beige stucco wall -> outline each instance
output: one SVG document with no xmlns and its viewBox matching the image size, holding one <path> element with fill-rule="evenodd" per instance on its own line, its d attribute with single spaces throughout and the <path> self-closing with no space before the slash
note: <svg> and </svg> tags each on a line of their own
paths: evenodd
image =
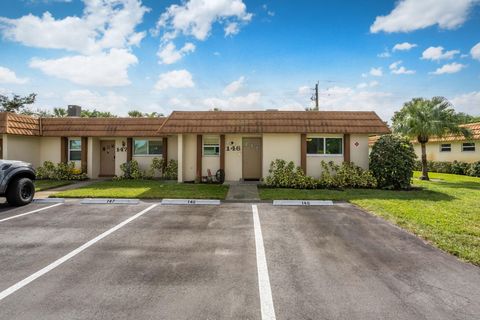
<svg viewBox="0 0 480 320">
<path fill-rule="evenodd" d="M 168 141 L 168 160 L 174 159 L 172 160 L 178 160 L 178 140 L 177 136 L 169 136 L 167 137 Z"/>
<path fill-rule="evenodd" d="M 350 137 L 350 161 L 364 169 L 369 169 L 369 154 L 368 139 L 368 135 L 352 134 Z"/>
<path fill-rule="evenodd" d="M 442 161 L 453 162 L 454 160 L 471 163 L 472 162 L 480 161 L 480 140 L 474 141 L 476 147 L 474 152 L 466 152 L 462 151 L 462 146 L 463 142 L 443 142 L 446 143 L 451 143 L 451 152 L 441 152 L 440 149 L 441 142 L 429 142 L 426 146 L 427 160 L 432 161 Z M 421 146 L 417 142 L 414 146 L 415 151 L 417 155 L 418 159 L 421 159 Z"/>
<path fill-rule="evenodd" d="M 40 159 L 40 137 L 29 136 L 3 135 L 3 153 L 4 159 L 13 160 L 18 160 L 25 161 L 31 163 L 34 167 L 38 167 L 41 164 Z"/>
<path fill-rule="evenodd" d="M 183 135 L 183 169 L 182 167 L 183 175 L 183 181 L 194 181 L 196 177 L 196 135 Z"/>
<path fill-rule="evenodd" d="M 46 161 L 50 161 L 56 164 L 61 162 L 61 137 L 41 137 L 40 140 L 40 166 Z"/>
<path fill-rule="evenodd" d="M 279 158 L 288 162 L 293 161 L 296 167 L 301 165 L 301 134 L 263 134 L 263 145 L 262 176 L 264 177 L 268 176 L 271 162 Z"/>
<path fill-rule="evenodd" d="M 232 151 L 220 150 L 225 152 L 225 181 L 239 181 L 242 177 L 242 151 Z M 236 134 L 225 134 L 225 142 L 226 148 L 229 147 L 231 148 L 239 145 L 241 150 L 242 146 L 242 135 Z"/>
</svg>

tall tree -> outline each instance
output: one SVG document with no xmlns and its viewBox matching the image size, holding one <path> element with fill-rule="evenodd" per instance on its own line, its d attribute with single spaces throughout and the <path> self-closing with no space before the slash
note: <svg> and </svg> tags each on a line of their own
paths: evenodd
<svg viewBox="0 0 480 320">
<path fill-rule="evenodd" d="M 460 126 L 462 119 L 455 111 L 451 103 L 446 99 L 442 97 L 435 97 L 430 100 L 422 98 L 415 98 L 404 104 L 401 110 L 395 113 L 392 119 L 393 127 L 394 132 L 405 136 L 411 139 L 415 139 L 420 143 L 421 147 L 422 175 L 420 179 L 429 181 L 426 151 L 426 145 L 431 137 L 435 136 L 440 138 L 444 137 L 448 134 L 460 134 L 466 137 L 471 136 L 471 131 Z"/>
<path fill-rule="evenodd" d="M 3 112 L 7 112 L 20 113 L 24 108 L 25 110 L 26 106 L 35 103 L 36 98 L 37 94 L 33 93 L 32 93 L 27 96 L 23 97 L 20 96 L 15 94 L 10 99 L 8 96 L 4 95 L 0 95 L 0 111 Z"/>
</svg>

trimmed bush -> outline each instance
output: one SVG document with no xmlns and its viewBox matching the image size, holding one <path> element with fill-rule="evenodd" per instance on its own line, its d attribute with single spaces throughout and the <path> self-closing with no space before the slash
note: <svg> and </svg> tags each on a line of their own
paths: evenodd
<svg viewBox="0 0 480 320">
<path fill-rule="evenodd" d="M 82 173 L 80 169 L 75 168 L 75 162 L 64 163 L 60 163 L 56 165 L 50 161 L 45 161 L 42 166 L 38 167 L 36 170 L 36 178 L 40 180 L 40 179 L 51 180 L 83 180 L 88 179 L 87 173 Z"/>
<path fill-rule="evenodd" d="M 375 188 L 377 185 L 377 181 L 370 171 L 362 169 L 363 168 L 357 166 L 350 162 L 343 162 L 342 165 L 338 165 L 331 161 L 327 163 L 322 160 L 322 174 L 319 181 L 319 188 L 332 188 L 336 189 L 353 188 Z"/>
<path fill-rule="evenodd" d="M 291 161 L 287 163 L 285 160 L 277 159 L 271 162 L 269 172 L 269 176 L 266 177 L 265 181 L 265 185 L 268 187 L 286 188 L 309 189 L 313 189 L 317 187 L 317 181 L 313 178 L 305 175 L 302 169 L 299 167 L 296 168 L 294 163 Z"/>
<path fill-rule="evenodd" d="M 269 175 L 265 179 L 265 186 L 270 187 L 284 188 L 307 189 L 326 188 L 333 189 L 356 188 L 372 188 L 376 187 L 376 180 L 371 172 L 365 170 L 351 163 L 344 163 L 341 165 L 337 165 L 333 162 L 327 162 L 322 161 L 322 174 L 320 180 L 306 175 L 300 167 L 295 167 L 295 163 L 278 159 L 270 163 Z"/>
<path fill-rule="evenodd" d="M 460 162 L 455 160 L 451 165 L 451 172 L 449 173 L 460 175 L 466 175 L 468 170 L 470 166 L 469 164 L 464 162 Z"/>
<path fill-rule="evenodd" d="M 386 189 L 409 189 L 411 185 L 411 181 L 415 167 L 415 163 L 416 155 L 413 146 L 408 140 L 395 135 L 384 135 L 377 140 L 373 146 L 370 156 L 370 169 L 377 182 L 379 188 Z"/>
<path fill-rule="evenodd" d="M 467 172 L 468 175 L 471 176 L 476 177 L 480 177 L 480 161 L 476 161 L 478 162 L 471 163 L 469 168 Z"/>
<path fill-rule="evenodd" d="M 168 161 L 164 171 L 163 174 L 163 179 L 170 180 L 177 180 L 178 176 L 178 164 L 177 160 L 172 159 Z"/>
<path fill-rule="evenodd" d="M 127 161 L 127 162 L 120 165 L 120 168 L 122 172 L 122 175 L 120 176 L 115 177 L 116 180 L 131 179 L 137 180 L 140 179 L 148 179 L 152 177 L 153 173 L 148 175 L 146 171 L 140 169 L 139 166 L 138 162 L 135 160 L 130 160 L 132 161 Z"/>
</svg>

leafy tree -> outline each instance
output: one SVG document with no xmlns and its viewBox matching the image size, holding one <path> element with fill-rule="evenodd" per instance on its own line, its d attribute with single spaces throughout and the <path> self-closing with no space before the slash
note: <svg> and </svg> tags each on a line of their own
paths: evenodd
<svg viewBox="0 0 480 320">
<path fill-rule="evenodd" d="M 81 111 L 81 117 L 91 118 L 106 117 L 118 117 L 110 112 L 99 111 L 95 109 L 91 111 L 86 109 Z"/>
<path fill-rule="evenodd" d="M 128 116 L 131 117 L 137 117 L 135 118 L 144 117 L 154 118 L 157 117 L 161 117 L 165 116 L 161 113 L 154 112 L 148 113 L 144 113 L 140 111 L 136 110 L 132 110 L 128 112 Z"/>
<path fill-rule="evenodd" d="M 8 112 L 19 113 L 27 107 L 25 106 L 35 103 L 36 98 L 37 94 L 33 93 L 32 93 L 27 96 L 23 97 L 20 96 L 15 94 L 10 99 L 8 96 L 4 95 L 0 95 L 0 111 L 3 112 Z"/>
<path fill-rule="evenodd" d="M 59 107 L 58 108 L 54 108 L 53 111 L 53 117 L 66 117 L 68 114 L 67 109 Z"/>
<path fill-rule="evenodd" d="M 480 116 L 474 116 L 461 112 L 460 112 L 457 114 L 460 119 L 461 123 L 464 124 L 480 122 Z"/>
<path fill-rule="evenodd" d="M 131 117 L 143 117 L 143 113 L 140 111 L 136 110 L 132 110 L 128 112 L 128 116 Z"/>
<path fill-rule="evenodd" d="M 454 110 L 450 102 L 446 99 L 442 97 L 435 97 L 430 100 L 422 98 L 415 98 L 404 104 L 401 110 L 395 113 L 392 119 L 393 127 L 393 131 L 411 139 L 415 139 L 420 143 L 422 156 L 421 158 L 422 166 L 422 175 L 420 179 L 425 180 L 429 180 L 426 150 L 426 145 L 431 137 L 435 136 L 441 138 L 449 134 L 461 134 L 468 138 L 471 134 L 470 130 L 459 126 L 461 123 L 461 118 Z"/>
</svg>

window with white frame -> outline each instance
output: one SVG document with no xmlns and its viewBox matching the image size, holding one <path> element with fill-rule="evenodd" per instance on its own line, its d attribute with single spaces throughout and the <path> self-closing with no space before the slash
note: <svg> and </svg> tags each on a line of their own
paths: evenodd
<svg viewBox="0 0 480 320">
<path fill-rule="evenodd" d="M 133 154 L 136 155 L 162 155 L 163 153 L 163 144 L 161 140 L 153 140 L 135 139 L 133 144 L 134 146 Z"/>
<path fill-rule="evenodd" d="M 81 139 L 69 139 L 69 161 L 81 161 Z"/>
<path fill-rule="evenodd" d="M 462 151 L 467 152 L 474 152 L 475 150 L 475 143 L 463 143 L 462 146 Z"/>
<path fill-rule="evenodd" d="M 312 137 L 307 139 L 307 154 L 312 155 L 343 155 L 343 138 L 340 138 Z"/>
<path fill-rule="evenodd" d="M 203 155 L 206 156 L 218 156 L 220 153 L 220 139 L 217 135 L 217 137 L 213 136 L 204 136 L 203 139 Z"/>
<path fill-rule="evenodd" d="M 441 144 L 440 147 L 440 151 L 443 152 L 451 152 L 451 144 Z"/>
</svg>

